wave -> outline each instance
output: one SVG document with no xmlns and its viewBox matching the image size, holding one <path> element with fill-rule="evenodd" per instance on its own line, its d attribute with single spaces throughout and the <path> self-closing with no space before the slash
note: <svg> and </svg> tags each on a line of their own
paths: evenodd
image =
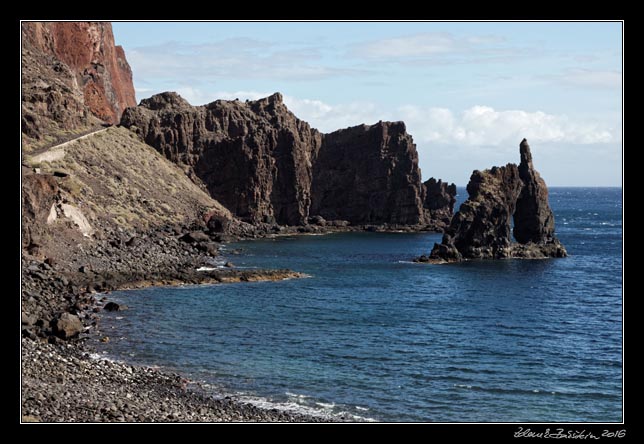
<svg viewBox="0 0 644 444">
<path fill-rule="evenodd" d="M 237 392 L 233 397 L 234 400 L 252 405 L 259 408 L 269 410 L 274 409 L 282 411 L 286 413 L 305 415 L 330 420 L 335 420 L 361 422 L 373 422 L 377 421 L 376 419 L 355 414 L 348 411 L 346 405 L 341 409 L 334 403 L 328 403 L 312 400 L 310 396 L 288 392 L 285 393 L 289 399 L 286 401 L 279 401 L 271 400 L 267 398 L 242 392 Z M 355 409 L 361 411 L 368 411 L 368 408 L 355 406 Z"/>
</svg>

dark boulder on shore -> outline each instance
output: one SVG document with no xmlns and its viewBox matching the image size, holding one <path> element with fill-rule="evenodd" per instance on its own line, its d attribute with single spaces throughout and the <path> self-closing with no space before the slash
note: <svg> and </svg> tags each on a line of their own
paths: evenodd
<svg viewBox="0 0 644 444">
<path fill-rule="evenodd" d="M 445 232 L 441 243 L 434 245 L 428 261 L 433 263 L 454 262 L 471 259 L 532 258 L 561 257 L 567 256 L 567 252 L 554 234 L 554 216 L 548 202 L 548 192 L 545 182 L 533 166 L 531 153 L 527 140 L 523 139 L 520 145 L 521 162 L 519 166 L 512 164 L 483 171 L 474 171 L 467 186 L 469 197 L 461 206 Z"/>
<path fill-rule="evenodd" d="M 202 231 L 195 231 L 184 234 L 180 239 L 186 242 L 190 243 L 209 242 L 210 238 L 207 234 Z"/>
<path fill-rule="evenodd" d="M 58 337 L 62 339 L 70 339 L 78 336 L 83 329 L 83 325 L 79 317 L 73 314 L 67 313 L 63 313 L 51 323 L 53 333 Z"/>
</svg>

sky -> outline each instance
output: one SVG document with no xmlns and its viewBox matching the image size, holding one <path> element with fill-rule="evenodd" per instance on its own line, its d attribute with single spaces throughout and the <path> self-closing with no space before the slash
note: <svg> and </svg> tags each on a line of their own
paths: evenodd
<svg viewBox="0 0 644 444">
<path fill-rule="evenodd" d="M 416 144 L 423 178 L 435 177 L 464 186 L 473 170 L 519 161 L 518 145 L 525 136 L 531 145 L 535 165 L 549 186 L 622 186 L 622 59 L 623 55 L 622 22 L 183 22 L 112 22 L 116 43 L 122 45 L 133 71 L 137 101 L 163 91 L 175 91 L 195 106 L 219 99 L 257 99 L 280 91 L 288 108 L 323 133 L 378 120 L 404 121 Z"/>
</svg>

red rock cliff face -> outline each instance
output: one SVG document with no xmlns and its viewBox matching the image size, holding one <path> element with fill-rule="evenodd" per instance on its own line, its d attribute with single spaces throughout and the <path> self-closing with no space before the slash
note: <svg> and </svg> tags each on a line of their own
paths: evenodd
<svg viewBox="0 0 644 444">
<path fill-rule="evenodd" d="M 115 46 L 111 24 L 106 22 L 27 22 L 22 25 L 23 48 L 49 55 L 68 66 L 75 77 L 76 83 L 82 92 L 84 104 L 93 115 L 108 123 L 118 123 L 124 108 L 137 105 L 136 103 L 131 70 L 121 46 Z"/>
</svg>

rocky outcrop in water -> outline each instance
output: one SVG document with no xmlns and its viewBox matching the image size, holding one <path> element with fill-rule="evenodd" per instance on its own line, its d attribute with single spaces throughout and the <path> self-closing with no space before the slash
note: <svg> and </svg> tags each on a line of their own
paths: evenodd
<svg viewBox="0 0 644 444">
<path fill-rule="evenodd" d="M 136 105 L 132 74 L 122 47 L 115 45 L 111 24 L 106 22 L 23 22 L 22 27 L 22 87 L 23 133 L 36 140 L 51 136 L 58 131 L 67 131 L 91 125 L 93 116 L 107 123 L 118 123 L 124 108 Z"/>
<path fill-rule="evenodd" d="M 423 183 L 425 190 L 425 197 L 423 205 L 429 213 L 427 218 L 443 225 L 448 226 L 453 216 L 453 211 L 456 200 L 456 185 L 443 182 L 439 179 L 431 178 Z"/>
<path fill-rule="evenodd" d="M 312 199 L 311 214 L 319 215 L 328 220 L 347 220 L 354 224 L 370 224 L 385 223 L 407 225 L 424 223 L 423 204 L 423 193 L 416 147 L 403 122 L 380 122 L 374 125 L 361 125 L 325 134 L 313 170 Z"/>
<path fill-rule="evenodd" d="M 449 194 L 454 189 L 434 190 L 428 196 L 421 180 L 416 147 L 403 122 L 380 122 L 372 126 L 361 125 L 324 135 L 293 115 L 286 107 L 279 92 L 258 101 L 218 100 L 207 105 L 194 107 L 175 93 L 168 92 L 143 100 L 139 106 L 125 110 L 121 123 L 139 134 L 141 138 L 171 160 L 183 166 L 186 172 L 195 182 L 202 183 L 214 197 L 238 217 L 250 223 L 276 223 L 284 225 L 306 225 L 310 219 L 356 224 L 444 225 L 452 212 Z M 441 222 L 434 224 L 434 214 Z"/>
<path fill-rule="evenodd" d="M 512 164 L 483 171 L 474 171 L 467 186 L 468 198 L 461 206 L 454 216 L 450 225 L 445 231 L 441 244 L 435 244 L 429 257 L 423 256 L 417 260 L 423 262 L 453 262 L 470 259 L 495 259 L 515 257 L 528 258 L 563 257 L 567 255 L 566 251 L 554 234 L 554 217 L 548 203 L 548 194 L 546 184 L 534 168 L 528 143 L 525 139 L 520 143 L 521 162 L 519 166 Z"/>
</svg>

